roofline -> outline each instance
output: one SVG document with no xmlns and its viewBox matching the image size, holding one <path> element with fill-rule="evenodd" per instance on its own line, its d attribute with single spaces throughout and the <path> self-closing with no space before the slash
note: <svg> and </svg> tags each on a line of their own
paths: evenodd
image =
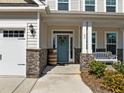
<svg viewBox="0 0 124 93">
<path fill-rule="evenodd" d="M 43 7 L 0 7 L 0 12 L 9 12 L 7 11 L 12 12 L 18 12 L 23 11 L 24 13 L 24 11 L 28 12 L 29 10 L 29 12 L 34 11 L 44 12 L 43 11 L 45 12 L 46 7 L 42 6 Z"/>
<path fill-rule="evenodd" d="M 30 6 L 25 7 L 27 6 L 20 6 L 22 7 L 18 6 L 13 6 L 15 7 L 11 6 L 6 6 L 8 7 L 4 6 L 1 6 L 0 8 L 0 12 L 26 12 L 24 11 L 29 12 L 33 11 L 32 12 L 36 11 L 43 12 L 47 14 L 51 13 L 50 12 L 50 10 L 47 4 L 45 4 L 45 2 L 37 0 L 33 0 L 38 6 L 37 7 L 35 6 L 36 7 Z"/>
<path fill-rule="evenodd" d="M 54 18 L 58 17 L 59 18 L 119 18 L 124 19 L 124 13 L 117 13 L 103 12 L 89 12 L 75 11 L 50 11 L 52 12 L 48 15 L 47 16 L 47 17 Z"/>
</svg>

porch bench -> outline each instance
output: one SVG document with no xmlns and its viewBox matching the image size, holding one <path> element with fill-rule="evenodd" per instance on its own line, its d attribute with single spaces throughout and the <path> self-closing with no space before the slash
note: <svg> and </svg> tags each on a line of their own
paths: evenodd
<svg viewBox="0 0 124 93">
<path fill-rule="evenodd" d="M 110 52 L 96 52 L 94 53 L 93 53 L 95 60 L 98 61 L 107 63 L 110 62 L 111 63 L 119 61 L 118 60 L 116 55 L 112 55 L 112 53 Z"/>
</svg>

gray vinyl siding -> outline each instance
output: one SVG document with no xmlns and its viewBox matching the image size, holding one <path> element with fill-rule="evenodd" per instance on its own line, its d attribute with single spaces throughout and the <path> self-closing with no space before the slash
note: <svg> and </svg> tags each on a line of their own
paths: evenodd
<svg viewBox="0 0 124 93">
<path fill-rule="evenodd" d="M 37 14 L 35 13 L 1 13 L 0 16 L 0 29 L 5 28 L 14 28 L 18 29 L 18 28 L 20 29 L 21 28 L 25 29 L 25 33 L 26 37 L 25 35 L 26 43 L 27 45 L 26 46 L 28 49 L 33 48 L 37 48 L 37 41 L 38 43 L 37 38 L 37 34 L 35 34 L 34 38 L 31 33 L 29 28 L 30 24 L 32 24 L 34 28 L 34 29 L 37 33 L 38 26 L 37 21 Z"/>
<path fill-rule="evenodd" d="M 48 4 L 51 10 L 56 10 L 56 0 L 47 0 L 47 4 Z"/>
<path fill-rule="evenodd" d="M 123 0 L 118 0 L 118 11 L 119 13 L 123 12 Z"/>
<path fill-rule="evenodd" d="M 71 11 L 80 11 L 80 0 L 71 0 Z"/>
<path fill-rule="evenodd" d="M 83 11 L 83 4 L 84 6 L 83 2 L 85 1 L 81 0 L 80 1 L 80 11 Z"/>
<path fill-rule="evenodd" d="M 104 0 L 97 0 L 97 12 L 104 12 Z"/>
<path fill-rule="evenodd" d="M 70 11 L 81 11 L 85 10 L 85 0 L 69 0 L 70 2 L 69 3 Z M 96 12 L 104 12 L 105 10 L 106 5 L 105 7 L 104 4 L 105 0 L 96 0 L 96 4 L 98 4 L 94 6 L 97 6 Z M 49 6 L 51 10 L 57 10 L 57 6 L 58 8 L 57 4 L 57 0 L 46 0 L 46 1 Z M 124 12 L 123 11 L 123 9 L 124 1 L 122 0 L 116 0 L 118 1 L 117 4 L 118 4 L 117 7 L 118 9 L 116 10 L 120 13 Z"/>
</svg>

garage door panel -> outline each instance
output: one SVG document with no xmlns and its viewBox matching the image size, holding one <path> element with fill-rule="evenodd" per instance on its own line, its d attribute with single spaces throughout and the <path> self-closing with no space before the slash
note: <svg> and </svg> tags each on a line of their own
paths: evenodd
<svg viewBox="0 0 124 93">
<path fill-rule="evenodd" d="M 2 57 L 0 61 L 0 75 L 25 75 L 26 73 L 26 43 L 24 38 L 6 38 L 2 37 L 4 38 L 0 38 L 0 55 L 2 55 Z"/>
</svg>

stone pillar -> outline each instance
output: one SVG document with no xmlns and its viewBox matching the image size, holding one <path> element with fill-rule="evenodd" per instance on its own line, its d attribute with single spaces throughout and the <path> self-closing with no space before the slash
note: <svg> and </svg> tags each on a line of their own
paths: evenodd
<svg viewBox="0 0 124 93">
<path fill-rule="evenodd" d="M 40 77 L 43 70 L 47 64 L 47 49 L 27 49 L 27 65 L 26 63 L 27 67 L 26 65 L 27 69 L 26 67 L 26 73 L 27 77 L 36 78 Z"/>
<path fill-rule="evenodd" d="M 94 56 L 91 54 L 80 54 L 80 70 L 83 71 L 84 69 L 88 69 L 89 67 L 89 62 L 93 61 L 94 60 Z"/>
</svg>

